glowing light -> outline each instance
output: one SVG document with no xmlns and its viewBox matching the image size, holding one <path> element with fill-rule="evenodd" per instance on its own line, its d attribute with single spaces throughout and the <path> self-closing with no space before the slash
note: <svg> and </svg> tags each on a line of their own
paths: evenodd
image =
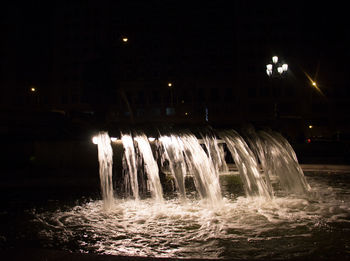
<svg viewBox="0 0 350 261">
<path fill-rule="evenodd" d="M 186 117 L 188 114 L 188 112 L 185 112 Z"/>
<path fill-rule="evenodd" d="M 92 139 L 93 144 L 97 145 L 99 141 L 99 138 L 96 136 L 95 135 Z"/>
<path fill-rule="evenodd" d="M 123 37 L 122 40 L 124 43 L 128 42 L 128 38 L 127 37 Z"/>
<path fill-rule="evenodd" d="M 35 87 L 31 87 L 30 90 L 31 92 L 35 92 L 36 90 L 36 88 Z"/>
<path fill-rule="evenodd" d="M 321 89 L 318 87 L 318 85 L 311 77 L 308 73 L 304 72 L 304 73 L 310 82 L 311 85 L 323 96 L 325 96 Z"/>
<path fill-rule="evenodd" d="M 283 71 L 287 71 L 288 69 L 288 64 L 283 64 L 282 67 Z"/>
<path fill-rule="evenodd" d="M 112 137 L 110 138 L 112 142 L 116 142 L 117 140 L 117 138 L 116 137 Z"/>
<path fill-rule="evenodd" d="M 266 72 L 268 76 L 271 76 L 272 74 L 272 70 L 268 70 L 267 68 Z"/>
<path fill-rule="evenodd" d="M 272 71 L 273 65 L 271 64 L 267 64 L 266 67 L 268 71 Z"/>
<path fill-rule="evenodd" d="M 172 87 L 172 83 L 170 81 L 168 84 L 168 87 Z"/>
<path fill-rule="evenodd" d="M 155 138 L 153 137 L 148 137 L 148 140 L 151 142 L 155 141 Z"/>
<path fill-rule="evenodd" d="M 275 65 L 278 61 L 278 56 L 273 56 L 272 59 L 272 60 Z"/>
<path fill-rule="evenodd" d="M 278 67 L 277 69 L 278 73 L 282 74 L 284 70 L 283 69 L 282 67 Z"/>
<path fill-rule="evenodd" d="M 310 125 L 308 126 L 310 130 L 311 129 L 313 128 L 313 125 Z"/>
<path fill-rule="evenodd" d="M 311 143 L 311 139 L 309 137 L 307 140 L 307 143 Z"/>
</svg>

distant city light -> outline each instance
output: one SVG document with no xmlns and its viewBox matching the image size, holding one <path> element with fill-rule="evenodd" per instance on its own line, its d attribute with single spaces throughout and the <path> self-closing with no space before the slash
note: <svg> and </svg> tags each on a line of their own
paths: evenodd
<svg viewBox="0 0 350 261">
<path fill-rule="evenodd" d="M 309 129 L 312 129 L 313 127 L 313 125 L 309 125 Z"/>
<path fill-rule="evenodd" d="M 185 112 L 186 117 L 188 114 L 188 112 Z"/>
<path fill-rule="evenodd" d="M 30 90 L 31 92 L 35 92 L 36 90 L 36 88 L 35 87 L 31 87 Z"/>
<path fill-rule="evenodd" d="M 168 87 L 172 87 L 172 83 L 170 81 L 168 84 Z"/>
<path fill-rule="evenodd" d="M 122 40 L 124 43 L 128 42 L 128 38 L 127 37 L 123 37 Z"/>
</svg>

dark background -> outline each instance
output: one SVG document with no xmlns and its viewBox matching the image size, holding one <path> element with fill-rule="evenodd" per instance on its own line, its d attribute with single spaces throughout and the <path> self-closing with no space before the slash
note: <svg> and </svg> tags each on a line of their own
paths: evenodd
<svg viewBox="0 0 350 261">
<path fill-rule="evenodd" d="M 53 137 L 72 132 L 76 127 L 97 130 L 106 125 L 158 122 L 194 123 L 235 126 L 247 122 L 271 127 L 283 132 L 292 126 L 298 126 L 298 130 L 288 134 L 295 141 L 301 135 L 304 142 L 308 137 L 321 137 L 332 138 L 349 133 L 350 108 L 349 103 L 350 93 L 347 78 L 349 35 L 346 4 L 341 2 L 323 3 L 296 1 L 118 1 L 107 0 L 95 1 L 37 1 L 2 1 L 0 18 L 2 37 L 0 48 L 1 130 L 6 135 L 43 126 L 36 136 L 51 133 Z M 281 61 L 289 64 L 289 73 L 284 83 L 273 84 L 265 74 L 266 64 L 271 62 L 272 55 L 278 55 Z M 282 98 L 264 91 L 266 86 L 274 88 L 280 84 L 293 87 L 294 97 L 285 91 Z M 311 88 L 310 79 L 316 82 L 323 95 Z M 165 110 L 170 107 L 175 107 L 176 115 L 168 116 Z M 174 93 L 169 94 L 168 81 L 174 84 Z M 205 109 L 209 110 L 210 120 L 205 120 Z M 125 36 L 130 40 L 125 44 L 120 40 Z M 315 126 L 312 133 L 307 130 L 309 125 Z M 36 89 L 35 94 L 29 91 L 33 85 Z M 54 128 L 44 129 L 53 124 Z"/>
<path fill-rule="evenodd" d="M 90 3 L 118 20 L 118 26 L 116 30 L 128 36 L 132 45 L 139 52 L 150 52 L 150 59 L 157 60 L 165 67 L 171 66 L 179 74 L 192 73 L 198 73 L 202 76 L 208 74 L 208 69 L 205 65 L 205 60 L 209 60 L 220 68 L 222 62 L 229 62 L 233 69 L 235 64 L 245 61 L 237 61 L 237 42 L 242 45 L 246 44 L 264 46 L 266 52 L 260 55 L 269 57 L 271 53 L 283 51 L 283 56 L 294 59 L 297 65 L 303 68 L 313 75 L 319 70 L 318 76 L 325 82 L 332 81 L 333 71 L 345 73 L 348 54 L 349 34 L 345 3 L 329 3 L 274 1 L 265 2 L 257 1 L 173 1 L 98 1 L 75 1 L 79 10 L 79 4 L 85 5 Z M 10 31 L 3 30 L 3 44 L 7 42 L 6 50 L 16 56 L 9 58 L 21 60 L 20 70 L 25 78 L 31 81 L 37 81 L 44 80 L 54 63 L 51 58 L 54 46 L 53 40 L 55 14 L 60 14 L 61 9 L 70 9 L 72 5 L 65 1 L 51 2 L 38 1 L 3 1 L 1 10 L 2 25 Z M 253 43 L 243 37 L 238 36 L 238 32 L 250 30 L 252 28 L 239 28 L 240 22 L 249 19 L 252 27 L 257 28 L 257 41 Z M 8 38 L 8 34 L 18 34 L 18 42 Z M 96 14 L 90 13 L 76 19 L 88 19 Z M 212 49 L 217 49 L 210 58 L 205 56 Z M 187 58 L 188 63 L 183 63 L 183 57 Z M 232 72 L 223 72 L 226 76 Z M 145 64 L 138 64 L 144 69 Z M 111 4 L 114 8 L 108 11 Z M 182 56 L 176 56 L 180 51 Z M 264 65 L 265 61 L 259 62 Z"/>
</svg>

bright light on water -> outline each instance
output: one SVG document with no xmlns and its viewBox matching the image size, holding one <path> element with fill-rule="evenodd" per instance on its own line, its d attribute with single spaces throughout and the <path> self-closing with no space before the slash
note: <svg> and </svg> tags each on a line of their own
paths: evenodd
<svg viewBox="0 0 350 261">
<path fill-rule="evenodd" d="M 328 234 L 342 227 L 350 229 L 350 195 L 345 193 L 342 189 L 331 188 L 325 183 L 313 179 L 311 184 L 318 192 L 311 199 L 290 197 L 283 197 L 270 200 L 259 197 L 241 197 L 230 199 L 224 198 L 221 207 L 214 208 L 210 207 L 204 202 L 193 198 L 185 201 L 176 198 L 160 204 L 150 199 L 138 201 L 130 200 L 116 200 L 109 212 L 104 212 L 102 201 L 94 201 L 74 207 L 66 211 L 48 212 L 37 215 L 37 222 L 41 223 L 43 228 L 41 234 L 48 247 L 58 241 L 62 243 L 64 249 L 70 249 L 68 242 L 74 242 L 79 251 L 106 254 L 134 256 L 176 257 L 197 258 L 236 258 L 241 259 L 261 258 L 265 259 L 276 258 L 296 257 L 332 246 Z M 338 236 L 342 236 L 346 240 L 346 231 Z M 336 234 L 330 234 L 335 241 Z"/>
</svg>

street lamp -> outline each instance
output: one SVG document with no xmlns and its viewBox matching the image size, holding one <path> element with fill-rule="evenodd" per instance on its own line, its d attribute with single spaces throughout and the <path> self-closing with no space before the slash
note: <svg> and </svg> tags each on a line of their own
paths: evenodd
<svg viewBox="0 0 350 261">
<path fill-rule="evenodd" d="M 170 90 L 170 98 L 171 102 L 170 100 L 171 104 L 171 107 L 173 107 L 173 98 L 174 100 L 173 93 L 173 83 L 172 82 L 168 82 L 168 84 L 167 84 Z"/>
<path fill-rule="evenodd" d="M 272 59 L 272 60 L 275 65 L 278 61 L 278 56 L 273 56 Z"/>
<path fill-rule="evenodd" d="M 269 63 L 266 66 L 266 74 L 271 78 L 281 78 L 288 70 L 288 64 L 284 63 L 282 63 L 278 60 L 280 60 L 278 56 L 273 56 L 271 60 L 273 61 Z M 274 94 L 274 109 L 273 107 L 274 118 L 278 118 L 279 111 L 277 97 L 276 98 Z M 274 82 L 275 81 L 271 82 L 273 89 L 276 93 L 276 97 L 278 95 L 279 91 L 279 89 L 277 85 L 276 87 Z"/>
<path fill-rule="evenodd" d="M 30 95 L 31 97 L 30 99 L 32 100 L 33 104 L 40 104 L 40 94 L 38 88 L 34 85 L 30 85 L 29 88 Z"/>
<path fill-rule="evenodd" d="M 288 64 L 282 63 L 279 62 L 279 60 L 278 56 L 273 56 L 272 59 L 272 63 L 267 64 L 266 67 L 266 72 L 269 77 L 279 77 L 281 76 L 288 71 Z"/>
</svg>

